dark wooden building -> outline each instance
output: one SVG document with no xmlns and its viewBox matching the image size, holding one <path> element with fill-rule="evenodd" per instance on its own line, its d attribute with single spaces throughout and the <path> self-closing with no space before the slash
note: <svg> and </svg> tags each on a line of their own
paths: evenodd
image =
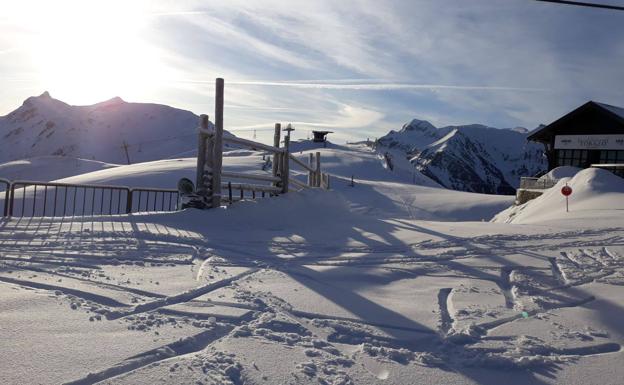
<svg viewBox="0 0 624 385">
<path fill-rule="evenodd" d="M 314 130 L 313 132 L 312 130 L 313 136 L 313 142 L 318 142 L 322 143 L 327 141 L 326 136 L 330 133 L 334 133 L 331 131 L 318 131 Z"/>
<path fill-rule="evenodd" d="M 574 166 L 582 168 L 586 168 L 592 165 L 624 165 L 624 108 L 617 107 L 601 103 L 590 101 L 548 125 L 537 129 L 528 136 L 528 140 L 544 144 L 549 166 L 549 170 L 559 166 Z"/>
</svg>

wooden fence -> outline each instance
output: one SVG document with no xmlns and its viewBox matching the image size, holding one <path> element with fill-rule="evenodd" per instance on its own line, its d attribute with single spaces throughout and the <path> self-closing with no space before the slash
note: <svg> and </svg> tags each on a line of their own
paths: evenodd
<svg viewBox="0 0 624 385">
<path fill-rule="evenodd" d="M 231 136 L 224 137 L 223 131 L 224 80 L 219 78 L 216 82 L 215 122 L 212 128 L 207 115 L 200 116 L 196 181 L 194 194 L 200 196 L 204 207 L 211 208 L 241 200 L 275 196 L 286 193 L 291 189 L 321 188 L 330 189 L 330 175 L 321 172 L 321 152 L 309 153 L 307 164 L 290 153 L 290 128 L 286 129 L 288 133 L 284 138 L 284 145 L 280 148 L 281 132 L 281 124 L 276 122 L 273 146 Z M 74 216 L 122 214 L 136 212 L 176 211 L 180 209 L 180 199 L 178 190 L 143 188 L 131 188 L 123 186 L 89 185 L 28 181 L 11 181 L 0 179 L 0 200 L 4 201 L 2 216 Z M 223 171 L 223 149 L 224 143 L 257 151 L 262 151 L 273 159 L 271 173 L 261 174 Z M 291 166 L 301 168 L 307 175 L 307 179 L 304 183 L 292 177 Z M 226 197 L 221 193 L 227 191 Z"/>
<path fill-rule="evenodd" d="M 299 189 L 314 187 L 329 189 L 330 176 L 321 172 L 321 162 L 320 151 L 309 155 L 308 165 L 290 154 L 290 130 L 284 138 L 284 145 L 280 148 L 281 134 L 281 123 L 275 123 L 274 141 L 273 146 L 237 137 L 227 137 L 223 135 L 224 80 L 219 77 L 216 81 L 215 114 L 214 128 L 210 124 L 208 115 L 200 115 L 196 183 L 196 193 L 201 196 L 208 207 L 218 207 L 224 202 L 232 203 L 237 200 L 270 196 L 288 193 L 291 187 Z M 222 170 L 223 152 L 224 143 L 257 151 L 262 151 L 272 158 L 272 172 L 265 175 L 252 173 L 227 172 Z M 291 177 L 290 166 L 297 166 L 308 172 L 307 184 Z M 223 197 L 222 190 L 227 188 L 227 196 Z"/>
</svg>

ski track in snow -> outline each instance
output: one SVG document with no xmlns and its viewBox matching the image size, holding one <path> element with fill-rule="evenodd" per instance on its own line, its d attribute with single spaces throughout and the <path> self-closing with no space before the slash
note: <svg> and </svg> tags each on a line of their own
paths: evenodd
<svg viewBox="0 0 624 385">
<path fill-rule="evenodd" d="M 464 238 L 429 239 L 399 246 L 387 245 L 337 246 L 271 241 L 264 245 L 292 258 L 286 259 L 270 255 L 257 259 L 242 257 L 230 258 L 220 250 L 221 245 L 203 241 L 192 234 L 181 231 L 177 234 L 147 225 L 143 230 L 109 231 L 117 224 L 92 225 L 87 232 L 72 225 L 48 223 L 33 227 L 5 220 L 0 227 L 0 281 L 16 286 L 49 292 L 74 304 L 78 300 L 83 302 L 78 311 L 89 309 L 111 320 L 121 319 L 145 327 L 142 315 L 165 314 L 169 317 L 207 318 L 200 313 L 167 311 L 168 306 L 187 303 L 223 288 L 231 288 L 243 298 L 243 302 L 211 301 L 212 305 L 251 310 L 250 317 L 211 316 L 204 330 L 189 337 L 131 357 L 111 367 L 96 370 L 67 383 L 78 385 L 93 384 L 117 378 L 127 378 L 156 363 L 167 364 L 186 357 L 195 357 L 220 341 L 236 338 L 255 338 L 267 343 L 301 347 L 310 359 L 298 367 L 303 375 L 323 381 L 348 384 L 353 367 L 359 367 L 377 380 L 387 379 L 390 373 L 385 367 L 393 363 L 451 368 L 461 372 L 463 366 L 487 366 L 499 361 L 513 368 L 535 368 L 573 362 L 576 357 L 614 353 L 621 349 L 619 344 L 604 338 L 578 347 L 559 347 L 540 341 L 539 357 L 526 348 L 527 341 L 515 336 L 506 337 L 509 346 L 501 348 L 479 346 L 492 340 L 490 334 L 504 325 L 566 309 L 580 307 L 596 300 L 591 294 L 530 309 L 523 309 L 523 297 L 554 299 L 554 291 L 569 292 L 595 281 L 624 286 L 623 259 L 608 247 L 622 241 L 622 229 L 595 231 L 572 231 L 534 236 L 501 234 Z M 363 270 L 377 268 L 404 279 L 426 275 L 491 282 L 497 286 L 504 305 L 493 320 L 484 316 L 463 330 L 454 312 L 464 310 L 453 304 L 453 286 L 437 289 L 437 328 L 409 327 L 351 317 L 318 313 L 298 309 L 278 296 L 242 288 L 242 283 L 255 280 L 255 273 L 264 270 L 316 278 L 301 273 L 297 268 L 304 266 L 346 267 Z M 169 295 L 118 283 L 97 281 L 93 277 L 108 267 L 158 267 L 192 266 L 195 288 Z M 519 266 L 497 256 L 516 253 L 533 256 L 541 253 L 542 266 Z M 513 278 L 515 270 L 536 279 L 548 273 L 556 285 L 540 286 L 537 280 L 520 290 Z M 211 269 L 244 266 L 244 271 L 213 278 Z M 422 337 L 415 342 L 384 334 L 380 330 L 413 333 Z M 125 292 L 139 303 L 125 303 L 103 293 Z M 469 265 L 463 260 L 483 258 L 482 265 Z M 311 252 L 315 255 L 298 258 L 296 253 Z M 369 359 L 381 361 L 381 368 L 369 363 Z M 342 256 L 345 253 L 361 253 L 363 257 Z M 58 278 L 56 282 L 40 281 L 49 276 Z M 257 246 L 253 241 L 236 247 Z M 219 258 L 208 258 L 207 250 Z M 552 257 L 556 249 L 565 251 Z"/>
</svg>

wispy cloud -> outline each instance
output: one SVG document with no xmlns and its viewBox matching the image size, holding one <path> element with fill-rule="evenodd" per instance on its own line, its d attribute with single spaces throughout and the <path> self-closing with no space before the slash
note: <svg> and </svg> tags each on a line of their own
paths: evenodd
<svg viewBox="0 0 624 385">
<path fill-rule="evenodd" d="M 454 85 L 432 84 L 398 83 L 399 82 L 379 83 L 351 83 L 353 84 L 318 82 L 319 83 L 307 82 L 285 81 L 281 82 L 271 81 L 228 81 L 228 84 L 233 85 L 256 86 L 281 87 L 308 88 L 318 89 L 349 90 L 417 90 L 417 89 L 440 90 L 447 89 L 472 91 L 470 90 L 485 91 L 545 91 L 545 89 L 539 88 L 475 85 Z"/>
<path fill-rule="evenodd" d="M 351 1 L 233 0 L 186 0 L 182 2 L 138 0 L 132 3 L 132 16 L 142 27 L 132 40 L 150 48 L 151 57 L 140 66 L 114 64 L 122 79 L 143 78 L 142 87 L 123 87 L 119 92 L 124 99 L 164 103 L 202 113 L 210 112 L 214 105 L 214 77 L 226 78 L 226 124 L 231 128 L 249 132 L 272 126 L 274 122 L 295 122 L 305 133 L 306 127 L 327 127 L 345 135 L 379 135 L 416 116 L 434 121 L 438 125 L 477 122 L 495 126 L 532 126 L 552 120 L 590 98 L 617 105 L 624 105 L 624 73 L 619 68 L 624 59 L 624 44 L 620 38 L 624 31 L 620 15 L 571 7 L 548 6 L 537 2 L 447 0 L 449 6 L 441 7 L 438 0 L 355 0 Z M 48 62 L 62 63 L 64 58 L 44 61 L 25 44 L 46 35 L 43 31 L 34 32 L 20 26 L 20 19 L 35 27 L 32 19 L 48 19 L 32 1 L 19 6 L 22 17 L 5 16 L 5 24 L 0 19 L 0 83 L 2 112 L 13 110 L 28 94 L 17 90 L 15 81 L 27 81 L 29 86 L 48 90 L 54 95 L 75 95 L 67 102 L 81 104 L 80 86 L 68 93 L 58 81 L 53 84 L 58 90 L 50 89 L 41 73 Z M 98 17 L 111 17 L 126 12 L 129 3 L 119 0 L 93 0 L 99 8 L 116 8 Z M 79 7 L 87 18 L 94 16 L 90 6 Z M 59 23 L 46 23 L 47 28 L 55 28 Z M 101 23 L 114 31 L 114 23 Z M 47 8 L 58 11 L 57 2 Z"/>
</svg>

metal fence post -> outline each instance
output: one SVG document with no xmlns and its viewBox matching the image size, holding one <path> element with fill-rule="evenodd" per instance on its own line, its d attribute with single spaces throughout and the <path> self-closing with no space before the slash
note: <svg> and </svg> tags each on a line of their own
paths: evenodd
<svg viewBox="0 0 624 385">
<path fill-rule="evenodd" d="M 133 202 L 132 200 L 133 194 L 133 190 L 128 188 L 127 193 L 126 212 L 126 214 L 128 214 L 132 212 L 132 206 Z"/>
<path fill-rule="evenodd" d="M 9 207 L 10 193 L 12 183 L 8 181 L 2 181 L 5 185 L 5 196 L 4 201 L 3 216 L 8 216 Z"/>
</svg>

